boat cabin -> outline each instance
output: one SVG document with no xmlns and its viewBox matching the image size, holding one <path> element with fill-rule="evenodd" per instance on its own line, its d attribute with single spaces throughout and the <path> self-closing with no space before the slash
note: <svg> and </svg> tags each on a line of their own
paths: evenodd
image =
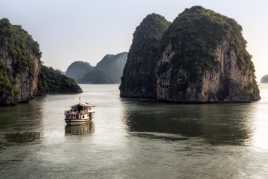
<svg viewBox="0 0 268 179">
<path fill-rule="evenodd" d="M 72 106 L 70 111 L 75 112 L 79 112 L 88 111 L 89 112 L 94 106 L 87 103 L 80 103 L 76 105 L 74 105 Z"/>
</svg>

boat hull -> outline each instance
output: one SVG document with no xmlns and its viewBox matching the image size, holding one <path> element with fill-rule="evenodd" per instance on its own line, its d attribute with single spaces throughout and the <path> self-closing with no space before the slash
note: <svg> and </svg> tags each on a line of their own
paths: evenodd
<svg viewBox="0 0 268 179">
<path fill-rule="evenodd" d="M 89 123 L 91 122 L 91 119 L 75 120 L 77 119 L 73 120 L 75 119 L 65 119 L 66 124 L 69 125 L 79 125 Z"/>
</svg>

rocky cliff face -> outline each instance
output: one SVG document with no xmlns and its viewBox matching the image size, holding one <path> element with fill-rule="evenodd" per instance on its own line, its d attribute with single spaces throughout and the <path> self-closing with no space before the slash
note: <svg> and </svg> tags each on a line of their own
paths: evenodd
<svg viewBox="0 0 268 179">
<path fill-rule="evenodd" d="M 123 74 L 122 81 L 120 86 L 121 96 L 124 97 L 152 98 L 154 98 L 156 94 L 156 79 L 154 73 L 156 64 L 160 54 L 159 53 L 160 41 L 164 32 L 166 31 L 170 24 L 165 18 L 156 14 L 152 14 L 147 16 L 137 28 L 134 34 L 133 42 L 129 53 L 128 58 Z"/>
<path fill-rule="evenodd" d="M 40 60 L 41 54 L 39 50 L 39 46 L 37 42 L 33 40 L 31 36 L 19 26 L 13 25 L 6 19 L 1 19 L 0 22 L 0 105 L 15 104 L 15 103 L 27 101 L 32 98 L 37 94 L 38 90 L 38 76 L 40 69 Z"/>
<path fill-rule="evenodd" d="M 123 72 L 127 59 L 128 54 L 127 52 L 123 52 L 115 55 L 107 55 L 97 64 L 96 68 L 101 71 L 103 71 L 110 80 L 111 83 L 120 83 Z"/>
<path fill-rule="evenodd" d="M 156 62 L 152 61 L 151 64 L 154 64 L 154 74 L 156 79 L 155 86 L 150 86 L 156 90 L 155 99 L 164 101 L 190 103 L 223 102 L 248 102 L 260 99 L 259 90 L 255 78 L 255 72 L 253 63 L 252 63 L 250 54 L 246 51 L 246 42 L 242 36 L 241 32 L 242 30 L 241 26 L 237 24 L 235 20 L 226 17 L 207 9 L 200 7 L 193 7 L 180 14 L 165 32 L 161 40 L 159 49 L 160 55 Z M 134 70 L 129 69 L 127 73 L 132 73 Z M 131 82 L 131 77 L 124 80 Z M 126 93 L 121 90 L 121 94 Z M 134 94 L 129 97 L 135 97 Z M 140 88 L 144 88 L 143 84 Z"/>
<path fill-rule="evenodd" d="M 74 79 L 78 81 L 86 75 L 89 71 L 93 70 L 94 66 L 93 68 L 88 62 L 79 61 L 77 61 L 73 63 L 67 68 L 66 74 L 67 76 Z"/>
<path fill-rule="evenodd" d="M 8 105 L 15 104 L 21 102 L 26 102 L 38 95 L 41 95 L 49 93 L 77 93 L 82 92 L 80 88 L 73 80 L 68 78 L 59 72 L 41 65 L 41 54 L 38 43 L 24 30 L 19 26 L 11 24 L 8 19 L 1 19 L 0 22 L 0 105 Z"/>
<path fill-rule="evenodd" d="M 246 42 L 241 34 L 242 28 L 234 20 L 221 15 L 201 7 L 194 7 L 190 9 L 186 9 L 183 13 L 178 16 L 165 34 L 162 40 L 162 48 L 161 46 L 162 55 L 156 66 L 157 82 L 157 99 L 161 100 L 179 102 L 216 102 L 220 101 L 229 102 L 245 102 L 259 100 L 259 91 L 255 80 L 254 69 L 250 54 L 246 50 Z"/>
</svg>

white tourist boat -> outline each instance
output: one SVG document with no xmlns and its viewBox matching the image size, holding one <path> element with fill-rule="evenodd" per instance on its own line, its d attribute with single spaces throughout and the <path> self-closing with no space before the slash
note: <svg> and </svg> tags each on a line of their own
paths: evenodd
<svg viewBox="0 0 268 179">
<path fill-rule="evenodd" d="M 66 111 L 65 112 L 65 121 L 67 124 L 68 125 L 78 125 L 91 122 L 91 121 L 93 117 L 94 111 L 94 107 L 96 107 L 88 103 L 78 103 L 80 104 L 74 105 L 72 106 L 70 110 Z"/>
</svg>

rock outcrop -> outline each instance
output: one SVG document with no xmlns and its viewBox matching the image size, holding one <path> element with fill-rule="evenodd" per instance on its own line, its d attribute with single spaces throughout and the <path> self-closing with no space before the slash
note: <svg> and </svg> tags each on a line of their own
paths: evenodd
<svg viewBox="0 0 268 179">
<path fill-rule="evenodd" d="M 88 71 L 83 77 L 77 80 L 79 83 L 88 84 L 105 84 L 120 83 L 120 81 L 123 71 L 125 65 L 127 60 L 127 54 L 129 53 L 124 52 L 116 55 L 106 55 L 96 66 L 89 70 Z"/>
<path fill-rule="evenodd" d="M 123 73 L 122 81 L 120 87 L 120 95 L 123 97 L 151 98 L 154 98 L 156 94 L 156 88 L 155 67 L 160 54 L 159 51 L 160 41 L 164 32 L 166 31 L 170 24 L 165 18 L 159 15 L 155 14 L 151 14 L 147 16 L 137 28 L 134 34 L 133 42 L 128 55 L 128 59 Z"/>
<path fill-rule="evenodd" d="M 246 49 L 246 42 L 241 33 L 242 27 L 234 20 L 210 10 L 197 6 L 186 10 L 178 16 L 165 32 L 161 39 L 160 46 L 158 50 L 160 53 L 159 57 L 154 61 L 142 56 L 151 62 L 154 67 L 154 73 L 150 76 L 155 76 L 156 79 L 154 84 L 150 84 L 152 90 L 156 91 L 154 98 L 160 101 L 187 103 L 229 102 L 250 102 L 260 99 L 258 87 L 255 78 L 255 71 L 254 66 L 251 60 L 251 56 Z M 147 87 L 146 85 L 139 85 L 132 83 L 133 79 L 124 74 L 123 79 L 133 88 L 138 88 L 143 89 Z M 136 97 L 131 90 L 125 90 L 121 87 L 121 96 L 126 97 Z M 134 76 L 138 76 L 135 70 L 125 68 L 127 74 L 136 73 Z M 147 64 L 144 62 L 140 62 L 140 67 Z M 129 92 L 130 95 L 124 95 Z M 136 57 L 142 58 L 137 55 Z"/>
<path fill-rule="evenodd" d="M 268 83 L 268 75 L 266 75 L 262 77 L 261 82 L 262 83 Z"/>
<path fill-rule="evenodd" d="M 0 105 L 15 104 L 19 102 L 25 102 L 33 98 L 37 94 L 38 90 L 38 78 L 41 64 L 40 60 L 41 54 L 38 43 L 32 39 L 30 35 L 19 26 L 11 24 L 8 19 L 1 19 L 0 22 Z"/>
<path fill-rule="evenodd" d="M 93 70 L 94 66 L 93 68 L 88 62 L 79 61 L 77 61 L 73 63 L 67 68 L 66 72 L 66 76 L 67 76 L 74 79 L 78 81 L 86 75 L 89 71 Z"/>
<path fill-rule="evenodd" d="M 74 81 L 66 77 L 60 75 L 44 66 L 42 67 L 40 59 L 41 58 L 41 54 L 38 43 L 24 30 L 19 26 L 11 24 L 8 19 L 1 19 L 0 22 L 0 105 L 10 105 L 22 102 L 26 102 L 38 95 L 42 94 L 60 92 L 65 92 L 66 89 L 70 92 L 81 92 L 80 88 L 74 84 Z M 40 84 L 43 84 L 42 89 L 40 88 Z M 55 83 L 60 85 L 53 86 Z"/>
<path fill-rule="evenodd" d="M 63 94 L 80 93 L 83 91 L 82 90 L 79 86 L 75 81 L 75 80 L 68 77 L 64 75 L 61 71 L 57 70 L 52 69 L 54 68 L 43 66 L 42 64 L 41 70 L 39 76 L 38 91 L 38 95 L 53 94 Z"/>
<path fill-rule="evenodd" d="M 128 54 L 127 52 L 123 52 L 115 55 L 106 55 L 96 66 L 97 69 L 104 72 L 110 81 L 110 83 L 120 83 L 123 72 L 127 59 Z"/>
<path fill-rule="evenodd" d="M 255 79 L 254 68 L 250 55 L 246 49 L 246 42 L 242 36 L 242 27 L 236 23 L 236 21 L 201 7 L 194 7 L 190 9 L 187 9 L 177 17 L 165 34 L 162 40 L 162 48 L 161 46 L 162 55 L 156 67 L 157 81 L 157 99 L 161 100 L 179 102 L 217 102 L 221 101 L 226 102 L 245 102 L 259 100 L 259 90 Z"/>
</svg>

